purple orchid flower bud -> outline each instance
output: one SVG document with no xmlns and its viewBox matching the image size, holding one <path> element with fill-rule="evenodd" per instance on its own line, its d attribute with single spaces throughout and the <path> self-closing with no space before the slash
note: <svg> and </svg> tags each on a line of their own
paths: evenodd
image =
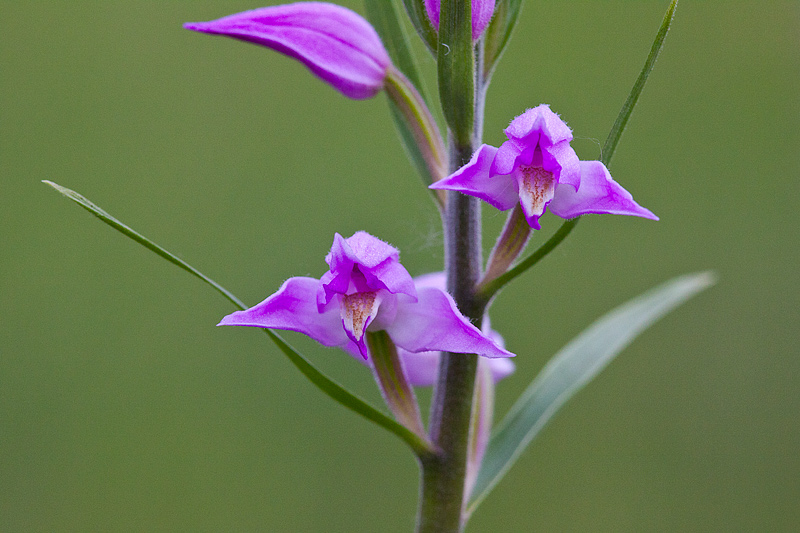
<svg viewBox="0 0 800 533">
<path fill-rule="evenodd" d="M 495 0 L 472 0 L 471 6 L 472 22 L 472 36 L 473 40 L 477 40 L 488 25 L 494 12 L 495 6 Z M 425 0 L 425 5 L 428 16 L 433 26 L 438 31 L 440 16 L 440 0 Z"/>
<path fill-rule="evenodd" d="M 658 220 L 654 214 L 634 201 L 630 193 L 613 180 L 604 164 L 599 161 L 580 161 L 569 143 L 573 137 L 570 129 L 547 105 L 543 104 L 516 117 L 505 131 L 508 140 L 499 149 L 485 144 L 476 151 L 470 162 L 448 177 L 433 184 L 429 188 L 459 191 L 479 198 L 503 211 L 520 204 L 530 228 L 540 230 L 539 219 L 547 209 L 561 218 L 568 219 L 589 213 L 628 215 Z"/>
<path fill-rule="evenodd" d="M 280 329 L 300 332 L 327 346 L 339 347 L 368 359 L 370 354 L 365 339 L 367 331 L 385 331 L 397 347 L 409 352 L 444 351 L 459 353 L 474 353 L 488 357 L 510 357 L 514 355 L 483 334 L 460 313 L 452 297 L 444 291 L 434 287 L 418 286 L 400 263 L 398 250 L 365 232 L 358 232 L 346 240 L 336 233 L 332 249 L 325 259 L 330 268 L 319 280 L 307 277 L 292 277 L 277 292 L 256 306 L 224 317 L 219 325 L 233 325 Z"/>
<path fill-rule="evenodd" d="M 204 33 L 222 35 L 268 47 L 302 62 L 317 76 L 349 98 L 364 99 L 371 97 L 381 90 L 391 61 L 376 31 L 366 20 L 356 13 L 338 5 L 322 2 L 299 2 L 290 4 L 261 8 L 228 16 L 214 21 L 184 24 L 184 28 Z"/>
</svg>

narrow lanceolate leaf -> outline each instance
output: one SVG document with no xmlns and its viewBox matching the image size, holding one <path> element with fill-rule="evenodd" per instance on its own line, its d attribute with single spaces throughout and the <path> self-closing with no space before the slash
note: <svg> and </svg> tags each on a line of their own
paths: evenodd
<svg viewBox="0 0 800 533">
<path fill-rule="evenodd" d="M 320 372 L 303 356 L 282 339 L 279 335 L 268 329 L 263 329 L 268 336 L 297 368 L 317 387 L 334 400 L 403 439 L 419 456 L 430 453 L 429 444 L 412 432 L 353 394 Z M 248 309 L 246 305 L 234 295 L 215 281 L 162 247 L 142 235 L 109 214 L 104 210 L 77 192 L 44 179 L 45 183 L 96 216 L 108 225 L 208 284 L 224 296 L 241 310 Z"/>
<path fill-rule="evenodd" d="M 474 50 L 472 38 L 471 2 L 459 0 L 441 0 L 439 28 L 439 40 L 437 60 L 440 98 L 444 115 L 456 143 L 461 147 L 470 145 L 473 132 L 475 87 L 474 64 Z"/>
<path fill-rule="evenodd" d="M 446 153 L 443 140 L 436 122 L 422 98 L 411 82 L 398 70 L 390 67 L 385 84 L 385 88 L 391 111 L 407 153 L 421 175 L 426 187 L 445 177 L 446 163 Z M 441 191 L 431 191 L 442 207 L 443 197 L 435 195 Z"/>
<path fill-rule="evenodd" d="M 714 283 L 714 274 L 704 272 L 675 278 L 622 305 L 604 316 L 575 338 L 550 360 L 494 431 L 472 494 L 469 509 L 473 511 L 503 476 L 531 441 L 564 403 L 592 379 L 639 334 L 671 310 Z"/>
<path fill-rule="evenodd" d="M 158 255 L 200 279 L 211 286 L 240 309 L 248 308 L 235 295 L 201 272 L 162 247 L 142 235 L 123 223 L 77 192 L 47 180 L 42 181 L 82 207 L 116 230 L 154 252 Z"/>
<path fill-rule="evenodd" d="M 406 11 L 416 31 L 432 53 L 436 56 L 438 38 L 436 29 L 432 25 L 427 14 L 424 0 L 403 0 Z M 387 0 L 379 0 L 382 1 L 389 1 Z"/>
<path fill-rule="evenodd" d="M 272 330 L 264 329 L 268 336 L 299 370 L 315 385 L 327 395 L 342 405 L 350 409 L 394 434 L 407 443 L 418 456 L 422 457 L 431 454 L 431 446 L 426 440 L 373 407 L 360 398 L 356 396 L 334 381 L 323 374 L 298 352 L 284 341 L 281 337 Z"/>
<path fill-rule="evenodd" d="M 396 68 L 400 70 L 411 82 L 415 86 L 426 102 L 429 102 L 422 81 L 417 64 L 408 42 L 407 36 L 400 22 L 394 0 L 364 0 L 368 20 L 374 26 L 380 37 Z"/>
<path fill-rule="evenodd" d="M 498 0 L 495 10 L 495 14 L 484 35 L 484 73 L 483 78 L 488 81 L 509 40 L 518 19 L 522 4 L 522 0 Z"/>
<path fill-rule="evenodd" d="M 673 20 L 678 0 L 672 0 L 666 12 L 660 28 L 657 34 L 645 63 L 620 112 L 604 144 L 601 154 L 601 161 L 608 166 L 616 148 L 618 142 L 635 107 L 639 97 L 662 49 L 668 32 Z"/>
<path fill-rule="evenodd" d="M 410 87 L 399 87 L 390 73 L 387 79 L 386 85 L 391 115 L 409 160 L 422 178 L 424 184 L 428 186 L 441 178 L 444 171 L 443 153 L 444 149 L 438 127 L 427 108 L 426 103 L 430 101 L 425 92 L 423 83 L 413 54 L 409 46 L 406 34 L 398 18 L 398 13 L 393 0 L 364 0 L 368 19 L 374 26 L 383 41 L 395 67 L 410 83 Z M 416 107 L 407 104 L 411 103 L 401 89 L 405 89 L 405 93 L 416 93 Z M 442 206 L 442 197 L 434 193 L 433 198 Z M 428 134 L 420 136 L 420 132 Z"/>
</svg>

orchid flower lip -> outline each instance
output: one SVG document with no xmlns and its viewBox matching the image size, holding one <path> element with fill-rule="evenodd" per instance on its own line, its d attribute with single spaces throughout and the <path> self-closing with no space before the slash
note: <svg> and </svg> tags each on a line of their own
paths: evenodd
<svg viewBox="0 0 800 533">
<path fill-rule="evenodd" d="M 346 239 L 336 233 L 330 253 L 325 257 L 330 269 L 319 279 L 303 277 L 289 278 L 280 290 L 250 309 L 233 313 L 223 318 L 219 325 L 235 325 L 290 330 L 302 333 L 326 346 L 339 347 L 368 359 L 369 355 L 365 332 L 385 330 L 397 347 L 409 352 L 444 351 L 459 353 L 475 353 L 489 357 L 510 357 L 514 355 L 475 327 L 458 310 L 452 297 L 441 289 L 423 285 L 418 286 L 400 262 L 398 249 L 364 232 L 358 232 Z"/>
<path fill-rule="evenodd" d="M 482 144 L 468 163 L 446 178 L 429 187 L 435 189 L 454 190 L 477 197 L 504 211 L 520 204 L 530 228 L 540 230 L 539 219 L 547 210 L 561 218 L 569 219 L 586 214 L 614 214 L 635 216 L 657 220 L 653 213 L 635 202 L 630 193 L 615 181 L 601 161 L 580 161 L 569 143 L 573 138 L 571 130 L 547 105 L 543 104 L 527 111 L 513 120 L 505 131 L 508 140 L 498 148 Z"/>
<path fill-rule="evenodd" d="M 289 4 L 254 9 L 207 22 L 185 23 L 184 28 L 203 33 L 222 35 L 264 46 L 302 62 L 311 72 L 349 98 L 358 99 L 370 98 L 382 90 L 391 60 L 376 31 L 363 17 L 345 7 L 325 2 L 298 2 Z"/>
</svg>

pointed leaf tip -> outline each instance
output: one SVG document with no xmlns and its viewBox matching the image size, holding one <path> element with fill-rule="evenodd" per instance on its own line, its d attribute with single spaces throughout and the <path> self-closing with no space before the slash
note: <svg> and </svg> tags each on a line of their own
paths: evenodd
<svg viewBox="0 0 800 533">
<path fill-rule="evenodd" d="M 428 441 L 390 418 L 319 371 L 301 354 L 270 329 L 262 329 L 291 362 L 318 388 L 332 399 L 389 431 L 407 443 L 416 454 L 420 457 L 431 453 L 431 446 Z M 102 220 L 103 222 L 167 260 L 198 278 L 219 292 L 240 309 L 244 310 L 248 307 L 233 294 L 209 277 L 162 247 L 148 239 L 106 212 L 79 193 L 48 180 L 41 181 L 80 205 Z"/>
</svg>

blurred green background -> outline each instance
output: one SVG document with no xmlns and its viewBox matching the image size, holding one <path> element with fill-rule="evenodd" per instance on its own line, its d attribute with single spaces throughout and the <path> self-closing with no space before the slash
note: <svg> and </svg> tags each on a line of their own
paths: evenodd
<svg viewBox="0 0 800 533">
<path fill-rule="evenodd" d="M 259 302 L 291 275 L 321 275 L 333 234 L 365 229 L 401 248 L 404 264 L 414 275 L 442 268 L 441 232 L 437 213 L 399 146 L 382 95 L 365 102 L 348 101 L 291 60 L 255 46 L 184 31 L 181 22 L 211 19 L 276 1 L 14 2 L 3 0 L 0 24 L 0 366 L 0 531 L 411 531 L 417 494 L 417 466 L 401 442 L 319 394 L 258 331 L 213 326 L 232 306 L 190 276 L 116 233 L 39 182 L 45 178 L 73 188 L 221 282 L 249 303 Z M 588 216 L 566 243 L 496 301 L 491 319 L 517 357 L 518 371 L 497 390 L 500 416 L 555 351 L 604 312 L 669 277 L 712 268 L 721 281 L 645 333 L 561 412 L 474 515 L 469 531 L 796 531 L 800 526 L 800 294 L 797 222 L 800 175 L 800 6 L 799 2 L 683 2 L 667 44 L 611 164 L 612 175 L 662 220 Z M 648 52 L 667 1 L 529 1 L 489 91 L 485 141 L 497 145 L 510 118 L 539 103 L 547 102 L 573 127 L 578 156 L 594 159 Z M 322 368 L 377 405 L 381 400 L 366 370 L 346 356 L 292 334 L 286 336 Z M 504 216 L 485 209 L 485 246 L 489 248 Z M 536 239 L 541 242 L 561 221 L 550 215 Z M 363 13 L 360 1 L 342 2 Z"/>
</svg>

